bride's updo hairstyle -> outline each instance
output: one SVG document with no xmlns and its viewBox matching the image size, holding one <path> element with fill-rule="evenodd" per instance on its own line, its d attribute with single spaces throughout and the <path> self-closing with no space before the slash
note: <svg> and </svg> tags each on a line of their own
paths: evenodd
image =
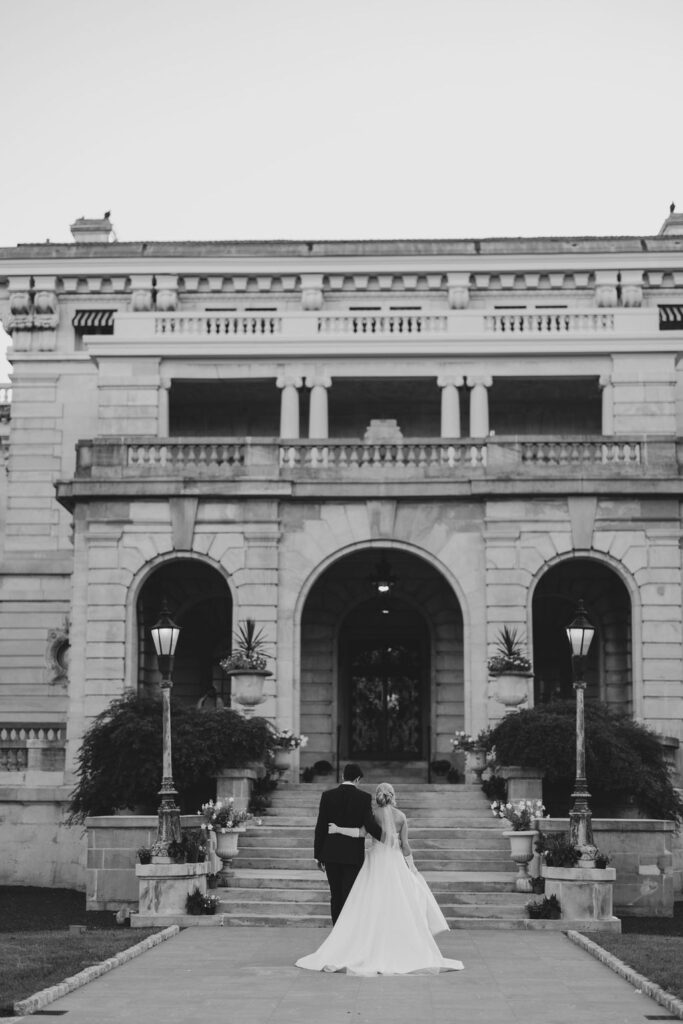
<svg viewBox="0 0 683 1024">
<path fill-rule="evenodd" d="M 395 805 L 396 800 L 394 788 L 390 783 L 382 783 L 377 786 L 375 797 L 376 803 L 378 807 L 384 807 L 390 805 Z"/>
</svg>

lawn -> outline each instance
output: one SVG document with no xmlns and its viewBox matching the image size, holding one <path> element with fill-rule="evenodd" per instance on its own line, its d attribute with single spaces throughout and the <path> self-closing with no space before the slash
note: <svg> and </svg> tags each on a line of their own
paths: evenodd
<svg viewBox="0 0 683 1024">
<path fill-rule="evenodd" d="M 589 933 L 588 937 L 643 975 L 683 1000 L 683 903 L 679 902 L 675 904 L 675 912 L 673 918 L 622 918 L 622 935 L 603 933 Z"/>
<path fill-rule="evenodd" d="M 15 1001 L 25 998 L 44 988 L 62 981 L 87 967 L 100 962 L 141 941 L 155 930 L 137 929 L 116 925 L 114 912 L 86 912 L 84 893 L 61 889 L 41 889 L 30 887 L 0 887 L 0 1013 L 10 1013 Z M 84 934 L 71 934 L 68 926 L 77 924 L 87 926 Z"/>
</svg>

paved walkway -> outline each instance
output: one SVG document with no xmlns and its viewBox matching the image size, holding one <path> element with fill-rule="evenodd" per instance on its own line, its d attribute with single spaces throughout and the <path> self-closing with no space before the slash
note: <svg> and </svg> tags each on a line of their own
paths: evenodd
<svg viewBox="0 0 683 1024">
<path fill-rule="evenodd" d="M 668 1012 L 558 932 L 478 931 L 457 930 L 438 937 L 443 955 L 464 960 L 465 971 L 431 976 L 364 978 L 304 971 L 292 966 L 297 957 L 316 948 L 328 932 L 318 928 L 190 928 L 46 1007 L 52 1017 L 58 1011 L 67 1024 L 182 1024 L 195 1020 L 231 1021 L 235 1024 L 415 1024 L 511 1024 L 642 1024 L 649 1019 L 673 1019 Z"/>
</svg>

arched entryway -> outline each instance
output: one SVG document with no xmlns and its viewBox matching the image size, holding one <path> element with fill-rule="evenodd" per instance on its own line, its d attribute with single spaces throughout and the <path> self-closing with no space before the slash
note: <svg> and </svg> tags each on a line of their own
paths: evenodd
<svg viewBox="0 0 683 1024">
<path fill-rule="evenodd" d="M 301 659 L 300 728 L 310 739 L 301 759 L 304 765 L 325 759 L 334 765 L 336 758 L 364 761 L 421 761 L 451 754 L 450 738 L 456 728 L 464 728 L 463 623 L 459 602 L 442 574 L 426 560 L 404 549 L 374 547 L 357 550 L 340 558 L 323 573 L 310 590 L 301 618 Z M 377 590 L 378 565 L 386 557 L 393 583 L 388 594 Z"/>
<path fill-rule="evenodd" d="M 370 598 L 353 609 L 345 618 L 340 633 L 339 656 L 339 716 L 345 756 L 357 760 L 422 760 L 427 757 L 431 675 L 429 633 L 421 614 L 411 605 L 396 598 L 391 598 L 391 608 L 380 598 Z"/>
<path fill-rule="evenodd" d="M 173 675 L 173 701 L 195 704 L 204 699 L 214 703 L 217 698 L 228 703 L 226 678 L 217 663 L 230 649 L 232 614 L 232 598 L 227 584 L 220 572 L 198 559 L 180 558 L 163 563 L 150 574 L 141 588 L 137 603 L 138 687 L 141 692 L 153 692 L 158 688 L 160 679 L 150 628 L 157 621 L 164 600 L 172 617 L 182 629 L 176 653 Z"/>
<path fill-rule="evenodd" d="M 583 600 L 588 614 L 597 632 L 585 663 L 586 700 L 604 700 L 614 711 L 633 714 L 631 611 L 631 600 L 626 586 L 614 570 L 596 559 L 575 558 L 560 563 L 548 569 L 538 582 L 533 595 L 533 661 L 535 677 L 535 702 L 572 697 L 572 665 L 565 629 L 574 616 L 578 601 Z"/>
</svg>

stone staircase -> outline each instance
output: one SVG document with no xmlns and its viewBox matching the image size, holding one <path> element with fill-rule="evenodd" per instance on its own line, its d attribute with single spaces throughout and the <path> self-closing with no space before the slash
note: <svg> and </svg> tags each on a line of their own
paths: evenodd
<svg viewBox="0 0 683 1024">
<path fill-rule="evenodd" d="M 524 906 L 529 894 L 514 891 L 515 867 L 510 858 L 508 839 L 502 836 L 503 824 L 492 816 L 489 804 L 478 785 L 457 785 L 402 781 L 396 783 L 398 805 L 409 816 L 409 836 L 416 864 L 430 886 L 452 928 L 505 928 L 526 927 L 527 921 Z M 329 892 L 325 875 L 318 871 L 313 860 L 313 833 L 321 791 L 334 782 L 295 785 L 281 784 L 273 795 L 273 801 L 260 826 L 252 827 L 242 836 L 229 887 L 218 889 L 224 924 L 329 926 Z M 366 776 L 363 787 L 371 791 L 374 784 Z"/>
</svg>

